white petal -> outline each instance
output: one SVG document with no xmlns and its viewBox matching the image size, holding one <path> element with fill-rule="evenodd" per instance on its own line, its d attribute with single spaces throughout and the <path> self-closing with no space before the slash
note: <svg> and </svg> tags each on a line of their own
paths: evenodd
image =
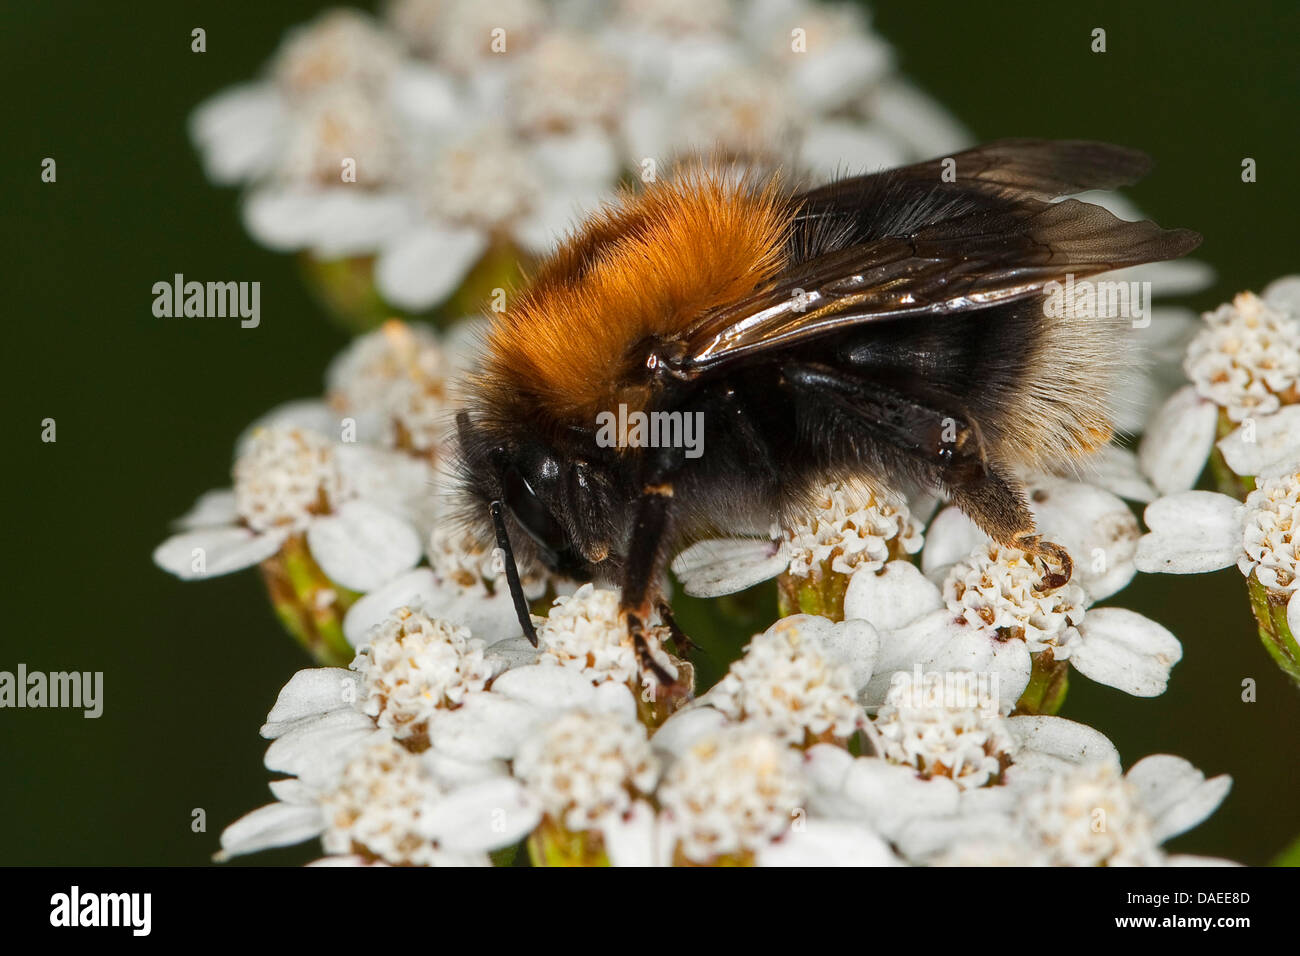
<svg viewBox="0 0 1300 956">
<path fill-rule="evenodd" d="M 548 180 L 604 189 L 611 185 L 620 171 L 617 153 L 607 134 L 599 128 L 588 127 L 566 133 L 545 135 L 538 139 L 531 148 L 531 161 Z"/>
<path fill-rule="evenodd" d="M 1028 685 L 1032 669 L 1032 661 L 1025 642 L 1017 640 L 1001 641 L 973 628 L 959 628 L 955 636 L 921 661 L 922 672 L 966 671 L 981 675 L 986 674 L 995 680 L 1001 713 L 1007 714 L 1011 712 Z"/>
<path fill-rule="evenodd" d="M 199 580 L 231 573 L 251 567 L 276 554 L 287 537 L 288 532 L 270 532 L 259 534 L 242 527 L 210 527 L 171 536 L 153 551 L 153 560 L 160 568 L 185 580 Z M 195 570 L 197 561 L 201 570 Z"/>
<path fill-rule="evenodd" d="M 1218 442 L 1218 446 L 1230 468 L 1238 475 L 1271 477 L 1296 472 L 1300 467 L 1300 405 L 1288 405 L 1273 414 L 1258 418 L 1251 424 L 1244 424 Z"/>
<path fill-rule="evenodd" d="M 1183 758 L 1165 754 L 1157 754 L 1145 758 L 1134 765 L 1126 775 L 1126 779 L 1137 787 L 1140 802 L 1153 821 L 1155 838 L 1161 842 L 1193 828 L 1210 816 L 1227 796 L 1232 784 L 1231 777 L 1223 775 L 1207 780 L 1204 774 Z"/>
<path fill-rule="evenodd" d="M 880 630 L 880 649 L 872 679 L 859 696 L 862 704 L 869 708 L 881 705 L 892 684 L 895 674 L 901 671 L 911 672 L 914 665 L 928 658 L 934 650 L 960 638 L 966 637 L 971 629 L 957 622 L 947 609 L 941 607 L 920 617 L 901 628 L 890 630 Z"/>
<path fill-rule="evenodd" d="M 673 755 L 679 755 L 685 752 L 696 742 L 715 733 L 727 723 L 726 716 L 712 707 L 695 705 L 676 712 L 663 723 L 651 738 L 652 745 L 657 749 Z"/>
<path fill-rule="evenodd" d="M 521 742 L 535 732 L 545 712 L 526 703 L 489 692 L 471 695 L 459 709 L 438 713 L 430 722 L 430 738 L 433 746 L 448 755 L 464 760 L 512 759 Z"/>
<path fill-rule="evenodd" d="M 629 867 L 666 866 L 668 861 L 665 857 L 671 853 L 671 848 L 660 848 L 660 829 L 655 811 L 645 801 L 637 801 L 626 815 L 621 817 L 611 816 L 602 822 L 601 831 L 607 856 L 612 866 Z"/>
<path fill-rule="evenodd" d="M 759 850 L 757 865 L 765 867 L 855 867 L 900 865 L 900 861 L 881 838 L 863 825 L 837 821 L 812 819 L 796 821 L 791 830 L 777 841 Z"/>
<path fill-rule="evenodd" d="M 1136 453 L 1128 449 L 1113 444 L 1109 444 L 1079 465 L 1080 479 L 1102 488 L 1126 500 L 1148 502 L 1157 498 L 1157 493 L 1142 474 Z"/>
<path fill-rule="evenodd" d="M 435 603 L 443 590 L 432 571 L 426 568 L 418 568 L 396 578 L 358 600 L 346 613 L 343 624 L 345 637 L 355 647 L 365 643 L 370 631 L 383 622 L 391 612 L 401 607 L 423 607 Z"/>
<path fill-rule="evenodd" d="M 316 206 L 308 238 L 312 253 L 323 260 L 369 254 L 379 249 L 389 240 L 409 227 L 414 216 L 408 198 L 401 192 L 370 192 L 351 187 L 324 189 Z"/>
<path fill-rule="evenodd" d="M 272 793 L 279 802 L 303 806 L 314 804 L 319 796 L 319 792 L 295 776 L 269 781 L 268 786 Z"/>
<path fill-rule="evenodd" d="M 209 179 L 223 185 L 252 179 L 269 168 L 275 156 L 276 134 L 282 123 L 284 110 L 282 99 L 272 83 L 259 82 L 244 84 L 223 90 L 201 103 L 192 113 L 189 123 L 190 134 L 202 157 L 205 172 Z"/>
<path fill-rule="evenodd" d="M 575 669 L 557 666 L 553 664 L 536 664 L 528 666 L 515 668 L 498 677 L 492 685 L 492 692 L 541 708 L 581 708 L 589 706 L 594 700 L 596 689 L 589 677 Z"/>
<path fill-rule="evenodd" d="M 947 507 L 937 514 L 926 531 L 921 566 L 926 575 L 936 579 L 939 571 L 969 556 L 973 550 L 987 542 L 989 538 L 966 514 L 956 507 Z"/>
<path fill-rule="evenodd" d="M 535 827 L 541 816 L 539 809 L 518 781 L 506 776 L 498 776 L 465 786 L 433 801 L 421 813 L 419 829 L 422 834 L 437 841 L 440 846 L 455 851 L 485 851 L 515 844 Z"/>
<path fill-rule="evenodd" d="M 1031 509 L 1035 513 L 1038 529 L 1046 538 L 1066 547 L 1074 561 L 1074 581 L 1083 587 L 1092 599 L 1098 601 L 1119 591 L 1131 581 L 1137 571 L 1134 561 L 1140 530 L 1136 519 L 1126 503 L 1116 495 L 1095 486 L 1052 478 L 1036 480 L 1027 494 Z"/>
<path fill-rule="evenodd" d="M 1007 718 L 1007 727 L 1016 739 L 1018 747 L 1012 768 L 1008 772 L 1009 781 L 1017 782 L 1029 776 L 1040 778 L 1044 775 L 1055 774 L 1074 765 L 1099 762 L 1113 762 L 1118 764 L 1120 759 L 1117 749 L 1101 732 L 1084 724 L 1058 717 L 1043 715 L 1026 715 Z"/>
<path fill-rule="evenodd" d="M 1174 635 L 1161 625 L 1131 610 L 1110 607 L 1089 609 L 1079 629 L 1080 636 L 1068 645 L 1069 659 L 1073 668 L 1093 680 L 1141 697 L 1152 697 L 1164 693 L 1172 666 L 1182 657 L 1181 644 Z"/>
<path fill-rule="evenodd" d="M 925 862 L 938 855 L 965 844 L 988 845 L 998 848 L 999 852 L 1015 854 L 1025 847 L 1025 839 L 1019 832 L 1012 817 L 1005 813 L 995 812 L 962 814 L 936 819 L 919 818 L 911 821 L 894 837 L 894 841 L 905 857 L 915 862 Z"/>
<path fill-rule="evenodd" d="M 1291 631 L 1292 635 L 1300 635 L 1300 589 L 1293 592 L 1288 600 L 1286 617 L 1288 629 Z"/>
<path fill-rule="evenodd" d="M 895 631 L 943 606 L 942 596 L 938 588 L 908 561 L 896 560 L 887 563 L 879 572 L 867 569 L 859 569 L 852 575 L 844 600 L 844 615 L 847 620 L 857 619 L 868 622 L 879 632 Z"/>
<path fill-rule="evenodd" d="M 191 509 L 172 523 L 177 530 L 191 530 L 234 525 L 237 520 L 237 513 L 235 507 L 235 498 L 233 489 L 215 489 L 204 493 L 197 499 Z"/>
<path fill-rule="evenodd" d="M 1149 573 L 1203 573 L 1234 565 L 1242 551 L 1244 505 L 1225 495 L 1203 491 L 1186 491 L 1155 501 L 1145 509 L 1144 519 L 1151 532 L 1140 539 L 1135 559 L 1138 570 Z"/>
<path fill-rule="evenodd" d="M 336 513 L 313 521 L 308 530 L 307 541 L 312 555 L 329 578 L 342 586 L 358 591 L 369 591 L 386 584 L 418 563 L 422 555 L 422 545 L 419 534 L 409 522 L 367 501 L 353 500 L 344 503 Z"/>
<path fill-rule="evenodd" d="M 271 427 L 284 427 L 315 432 L 321 435 L 337 439 L 341 436 L 341 416 L 322 400 L 317 398 L 293 400 L 280 404 L 254 421 L 241 432 L 235 443 L 235 457 L 239 458 L 247 451 L 250 442 L 258 430 Z"/>
<path fill-rule="evenodd" d="M 1138 457 L 1142 469 L 1157 490 L 1166 495 L 1191 489 L 1204 468 L 1214 441 L 1219 409 L 1212 403 L 1200 397 L 1193 386 L 1188 385 L 1173 394 L 1153 418 L 1139 446 Z"/>
<path fill-rule="evenodd" d="M 453 788 L 483 781 L 491 778 L 510 775 L 507 764 L 501 760 L 478 760 L 457 758 L 430 748 L 420 755 L 422 761 L 436 781 L 444 787 Z"/>
<path fill-rule="evenodd" d="M 1262 296 L 1272 306 L 1286 312 L 1295 317 L 1300 317 L 1300 275 L 1290 275 L 1274 280 L 1264 289 Z"/>
<path fill-rule="evenodd" d="M 847 31 L 827 44 L 796 58 L 796 65 L 789 77 L 793 93 L 809 112 L 830 112 L 855 103 L 866 90 L 889 71 L 893 58 L 891 48 L 875 35 L 865 32 Z M 904 157 L 900 154 L 899 159 L 889 165 L 901 165 Z"/>
<path fill-rule="evenodd" d="M 750 538 L 726 538 L 702 540 L 683 550 L 672 562 L 671 568 L 687 594 L 698 597 L 715 597 L 740 591 L 777 576 L 789 566 L 789 558 L 778 541 Z"/>
<path fill-rule="evenodd" d="M 1244 865 L 1234 861 L 1225 859 L 1185 854 L 1173 854 L 1165 857 L 1164 865 L 1168 867 L 1236 867 Z"/>
<path fill-rule="evenodd" d="M 423 64 L 409 61 L 399 66 L 391 80 L 389 90 L 390 100 L 397 114 L 416 127 L 417 131 L 424 134 L 445 131 L 453 127 L 460 116 L 454 84 L 447 76 Z"/>
<path fill-rule="evenodd" d="M 358 699 L 359 676 L 354 672 L 341 668 L 311 668 L 298 671 L 281 690 L 260 732 L 263 737 L 270 738 L 278 737 L 291 726 L 306 718 L 315 717 L 343 707 Z"/>
<path fill-rule="evenodd" d="M 910 147 L 918 159 L 951 154 L 972 144 L 971 134 L 936 100 L 908 81 L 900 78 L 892 78 L 881 83 L 874 92 L 872 100 L 874 118 L 881 122 Z"/>
<path fill-rule="evenodd" d="M 371 253 L 404 229 L 413 217 L 409 200 L 399 193 L 376 193 L 342 185 L 324 189 L 294 189 L 263 187 L 248 196 L 243 207 L 243 220 L 248 231 L 258 242 L 276 251 L 296 251 L 309 248 L 321 258 L 329 259 Z"/>
<path fill-rule="evenodd" d="M 522 635 L 494 642 L 486 650 L 486 659 L 493 664 L 494 673 L 502 674 L 509 670 L 536 664 L 541 652 L 536 648 Z"/>
<path fill-rule="evenodd" d="M 440 303 L 453 293 L 486 250 L 488 243 L 486 234 L 477 229 L 426 224 L 399 234 L 381 250 L 375 265 L 375 283 L 386 301 L 398 307 L 415 311 L 422 311 Z"/>
<path fill-rule="evenodd" d="M 530 212 L 515 223 L 512 230 L 514 238 L 528 251 L 536 255 L 544 255 L 553 251 L 561 239 L 569 233 L 607 198 L 607 191 L 603 184 L 560 184 L 544 195 L 537 197 Z"/>
<path fill-rule="evenodd" d="M 324 822 L 319 807 L 292 805 L 277 802 L 252 811 L 225 828 L 220 837 L 222 850 L 219 860 L 271 848 L 292 845 L 317 836 L 324 830 Z"/>
<path fill-rule="evenodd" d="M 959 802 L 959 787 L 948 777 L 920 778 L 912 768 L 893 764 L 877 758 L 858 758 L 847 772 L 844 781 L 844 795 L 859 808 L 865 819 L 882 834 L 891 838 L 916 818 L 935 818 L 956 812 Z"/>
<path fill-rule="evenodd" d="M 879 654 L 880 638 L 875 628 L 867 620 L 847 619 L 828 627 L 819 635 L 818 639 L 828 658 L 848 669 L 852 686 L 857 690 L 864 688 L 872 677 Z"/>
<path fill-rule="evenodd" d="M 808 131 L 801 146 L 800 155 L 802 163 L 821 180 L 849 174 L 853 175 L 873 173 L 905 164 L 906 156 L 904 148 L 883 130 L 864 126 L 859 122 L 830 121 L 817 124 Z"/>
<path fill-rule="evenodd" d="M 297 722 L 269 745 L 263 762 L 267 769 L 299 777 L 311 786 L 322 785 L 334 779 L 353 750 L 379 734 L 370 718 L 348 707 Z"/>
</svg>

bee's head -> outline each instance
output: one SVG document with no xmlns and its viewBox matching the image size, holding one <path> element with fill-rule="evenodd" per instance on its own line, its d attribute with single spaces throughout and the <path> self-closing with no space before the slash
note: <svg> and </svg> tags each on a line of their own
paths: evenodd
<svg viewBox="0 0 1300 956">
<path fill-rule="evenodd" d="M 610 524 L 613 507 L 612 485 L 603 472 L 581 456 L 577 448 L 555 447 L 524 426 L 508 427 L 473 421 L 464 411 L 457 418 L 463 488 L 470 507 L 484 520 L 492 518 L 497 544 L 525 568 L 540 564 L 555 574 L 578 581 L 611 574 Z"/>
</svg>

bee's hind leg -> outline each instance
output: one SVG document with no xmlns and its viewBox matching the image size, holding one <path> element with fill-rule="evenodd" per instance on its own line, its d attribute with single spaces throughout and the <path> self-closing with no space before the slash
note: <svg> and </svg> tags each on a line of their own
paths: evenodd
<svg viewBox="0 0 1300 956">
<path fill-rule="evenodd" d="M 962 456 L 959 452 L 944 469 L 942 479 L 951 500 L 991 537 L 1000 543 L 1023 551 L 1027 556 L 1040 562 L 1043 570 L 1037 590 L 1050 591 L 1062 587 L 1070 580 L 1073 572 L 1073 562 L 1067 550 L 1059 544 L 1045 540 L 1037 533 L 1033 515 L 1027 505 L 1022 492 L 1012 479 L 1004 476 L 986 462 L 972 455 Z"/>
<path fill-rule="evenodd" d="M 1003 473 L 990 455 L 978 424 L 950 398 L 914 383 L 892 385 L 846 369 L 813 363 L 796 363 L 782 368 L 785 379 L 798 396 L 901 454 L 948 492 L 950 499 L 996 542 L 1019 549 L 1042 564 L 1041 592 L 1063 587 L 1072 574 L 1073 564 L 1067 551 L 1060 545 L 1042 540 L 1021 488 L 1012 476 Z"/>
</svg>

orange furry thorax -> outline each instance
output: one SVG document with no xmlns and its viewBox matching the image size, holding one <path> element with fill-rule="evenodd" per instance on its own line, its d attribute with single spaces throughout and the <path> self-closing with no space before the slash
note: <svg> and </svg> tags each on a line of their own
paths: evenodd
<svg viewBox="0 0 1300 956">
<path fill-rule="evenodd" d="M 501 398 L 527 397 L 562 418 L 581 419 L 624 402 L 639 408 L 649 395 L 631 376 L 648 342 L 670 342 L 703 314 L 744 297 L 763 285 L 783 266 L 790 214 L 776 179 L 761 189 L 744 180 L 738 182 L 701 166 L 635 195 L 628 191 L 593 216 L 549 258 L 504 314 L 495 316 L 488 338 L 481 384 Z"/>
</svg>

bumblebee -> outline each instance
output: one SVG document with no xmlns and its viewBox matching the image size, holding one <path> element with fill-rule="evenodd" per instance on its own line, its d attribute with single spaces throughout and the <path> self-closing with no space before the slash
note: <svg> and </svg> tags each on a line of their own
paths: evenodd
<svg viewBox="0 0 1300 956">
<path fill-rule="evenodd" d="M 710 532 L 804 511 L 814 489 L 836 479 L 939 490 L 992 538 L 1041 562 L 1043 590 L 1064 585 L 1073 569 L 1066 549 L 1040 538 L 1015 473 L 1021 468 L 1056 470 L 1104 446 L 1113 435 L 1107 399 L 1116 375 L 1133 361 L 1127 319 L 1045 309 L 1045 285 L 1184 255 L 1201 242 L 1195 232 L 1121 220 L 1100 206 L 1060 196 L 1130 184 L 1150 169 L 1148 157 L 1128 148 L 1086 141 L 1003 140 L 940 159 L 795 192 L 775 177 L 756 179 L 698 163 L 635 194 L 630 191 L 589 219 L 544 262 L 504 314 L 494 316 L 458 427 L 461 477 L 469 514 L 506 554 L 506 573 L 524 633 L 537 643 L 516 567 L 544 567 L 568 578 L 617 583 L 630 634 L 647 667 L 644 631 L 656 611 L 672 626 L 662 595 L 666 560 L 674 549 Z M 694 455 L 672 444 L 636 447 L 597 441 L 598 419 L 623 410 L 702 416 L 705 443 Z"/>
</svg>

